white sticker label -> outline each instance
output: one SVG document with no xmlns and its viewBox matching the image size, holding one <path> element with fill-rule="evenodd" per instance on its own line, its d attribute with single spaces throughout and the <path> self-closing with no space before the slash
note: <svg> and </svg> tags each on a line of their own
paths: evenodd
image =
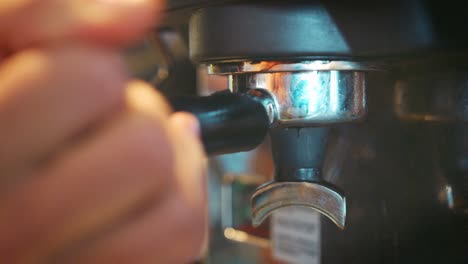
<svg viewBox="0 0 468 264">
<path fill-rule="evenodd" d="M 319 213 L 311 209 L 302 207 L 286 207 L 278 210 L 273 213 L 272 222 L 271 236 L 273 244 L 273 257 L 278 260 L 288 263 L 297 264 L 320 264 L 320 217 Z"/>
</svg>

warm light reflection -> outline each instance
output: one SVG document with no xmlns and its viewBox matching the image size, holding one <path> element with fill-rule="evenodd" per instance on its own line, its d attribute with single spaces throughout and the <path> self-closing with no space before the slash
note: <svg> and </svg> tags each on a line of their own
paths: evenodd
<svg viewBox="0 0 468 264">
<path fill-rule="evenodd" d="M 339 99 L 339 93 L 340 89 L 339 84 L 339 79 L 338 72 L 336 71 L 330 71 L 330 97 L 329 99 L 330 109 L 335 113 L 339 111 L 340 102 Z"/>
<path fill-rule="evenodd" d="M 270 247 L 270 242 L 269 240 L 253 236 L 243 231 L 240 231 L 233 228 L 225 228 L 224 231 L 224 235 L 227 239 L 243 243 L 247 243 L 261 247 Z"/>
</svg>

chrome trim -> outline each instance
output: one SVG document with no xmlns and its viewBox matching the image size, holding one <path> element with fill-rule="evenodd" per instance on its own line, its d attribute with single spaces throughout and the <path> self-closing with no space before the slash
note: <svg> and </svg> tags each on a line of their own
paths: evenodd
<svg viewBox="0 0 468 264">
<path fill-rule="evenodd" d="M 237 62 L 225 63 L 209 64 L 207 65 L 208 73 L 217 75 L 228 74 L 257 73 L 260 72 L 287 72 L 310 71 L 327 71 L 331 70 L 348 71 L 374 71 L 383 70 L 383 67 L 377 64 L 372 64 L 363 62 L 345 61 L 319 60 L 312 60 L 308 61 L 296 62 L 274 61 L 253 61 Z"/>
<path fill-rule="evenodd" d="M 251 89 L 259 90 L 266 89 L 275 101 L 275 106 L 273 110 L 277 111 L 277 118 L 279 127 L 307 127 L 334 123 L 351 122 L 360 120 L 364 118 L 366 114 L 366 85 L 365 72 L 351 71 L 311 71 L 307 72 L 285 72 L 245 74 L 245 84 L 239 84 Z"/>
</svg>

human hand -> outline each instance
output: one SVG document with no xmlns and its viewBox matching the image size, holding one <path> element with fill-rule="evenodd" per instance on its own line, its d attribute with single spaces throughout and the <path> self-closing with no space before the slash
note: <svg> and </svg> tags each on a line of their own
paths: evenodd
<svg viewBox="0 0 468 264">
<path fill-rule="evenodd" d="M 205 157 L 198 138 L 198 122 L 189 114 L 172 114 L 170 108 L 160 94 L 146 84 L 138 81 L 128 82 L 125 68 L 119 56 L 118 48 L 138 39 L 160 16 L 162 5 L 160 1 L 141 0 L 1 0 L 0 5 L 0 51 L 5 56 L 0 63 L 0 263 L 185 263 L 198 257 L 206 234 L 206 204 L 204 186 Z"/>
</svg>

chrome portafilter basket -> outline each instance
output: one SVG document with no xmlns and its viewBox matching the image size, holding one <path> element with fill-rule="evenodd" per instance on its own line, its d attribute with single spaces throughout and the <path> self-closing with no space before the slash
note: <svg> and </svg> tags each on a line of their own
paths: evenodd
<svg viewBox="0 0 468 264">
<path fill-rule="evenodd" d="M 327 144 L 329 125 L 333 124 L 360 121 L 366 115 L 365 72 L 373 69 L 366 64 L 346 61 L 309 61 L 294 63 L 264 61 L 221 64 L 207 66 L 211 74 L 229 74 L 230 91 L 240 93 L 252 93 L 252 91 L 261 91 L 269 96 L 262 96 L 269 99 L 263 101 L 271 122 L 269 131 L 275 167 L 274 179 L 258 188 L 251 199 L 252 221 L 254 226 L 259 226 L 274 210 L 288 206 L 301 206 L 313 208 L 329 218 L 340 228 L 344 228 L 346 216 L 346 198 L 339 188 L 323 180 L 322 166 Z"/>
<path fill-rule="evenodd" d="M 202 122 L 202 137 L 206 146 L 216 146 L 207 148 L 207 152 L 217 154 L 252 149 L 262 142 L 268 132 L 270 136 L 275 170 L 273 181 L 261 185 L 253 195 L 251 207 L 253 225 L 258 226 L 276 209 L 289 206 L 300 206 L 313 208 L 329 218 L 340 228 L 344 228 L 346 220 L 346 198 L 341 190 L 323 179 L 322 165 L 327 148 L 329 125 L 360 121 L 366 115 L 365 72 L 376 69 L 364 63 L 345 61 L 305 61 L 299 62 L 261 61 L 259 62 L 234 62 L 207 65 L 209 74 L 229 75 L 229 90 L 217 93 L 204 99 L 204 103 L 187 108 L 187 101 L 181 104 L 178 98 L 173 104 L 177 110 L 184 110 L 194 112 Z"/>
</svg>

